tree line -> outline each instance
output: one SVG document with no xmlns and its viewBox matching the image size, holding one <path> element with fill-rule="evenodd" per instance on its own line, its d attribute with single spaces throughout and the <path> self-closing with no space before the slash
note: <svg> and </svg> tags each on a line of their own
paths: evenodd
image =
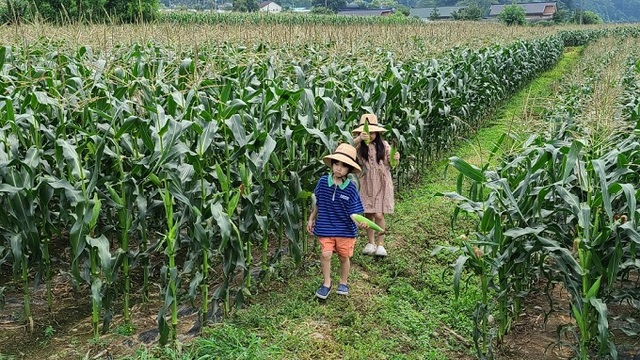
<svg viewBox="0 0 640 360">
<path fill-rule="evenodd" d="M 145 21 L 149 21 L 156 18 L 159 6 L 159 0 L 31 0 L 5 0 L 4 6 L 0 6 L 0 23 L 13 23 L 38 20 L 61 24 L 79 22 L 107 22 L 111 23 Z"/>
</svg>

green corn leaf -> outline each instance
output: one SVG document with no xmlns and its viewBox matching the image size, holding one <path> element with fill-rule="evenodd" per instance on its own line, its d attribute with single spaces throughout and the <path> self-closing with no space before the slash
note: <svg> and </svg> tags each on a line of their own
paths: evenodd
<svg viewBox="0 0 640 360">
<path fill-rule="evenodd" d="M 7 59 L 7 52 L 11 53 L 10 52 L 10 48 L 7 46 L 0 46 L 0 69 L 2 69 Z"/>
<path fill-rule="evenodd" d="M 58 139 L 56 142 L 58 146 L 62 149 L 64 158 L 65 158 L 71 167 L 72 171 L 72 175 L 77 179 L 84 178 L 84 171 L 82 168 L 81 162 L 75 147 L 68 142 L 62 139 Z"/>
<path fill-rule="evenodd" d="M 230 188 L 229 180 L 222 169 L 219 163 L 216 163 L 215 169 L 217 177 L 223 192 L 228 192 Z"/>
<path fill-rule="evenodd" d="M 628 216 L 630 221 L 634 222 L 637 220 L 636 215 L 637 202 L 636 201 L 636 190 L 632 184 L 626 183 L 624 184 L 620 184 L 625 195 L 626 203 L 628 210 Z"/>
<path fill-rule="evenodd" d="M 584 321 L 582 315 L 578 309 L 575 305 L 572 305 L 572 311 L 574 316 L 576 320 L 576 322 L 579 328 L 582 328 L 583 326 Z"/>
<path fill-rule="evenodd" d="M 89 224 L 88 224 L 90 229 L 94 229 L 98 221 L 101 209 L 101 202 L 99 198 L 98 197 L 97 193 L 94 193 L 93 201 L 92 214 Z"/>
<path fill-rule="evenodd" d="M 570 148 L 569 152 L 565 158 L 564 167 L 563 179 L 568 179 L 570 175 L 575 168 L 579 166 L 580 162 L 580 153 L 584 145 L 580 140 L 574 140 Z"/>
<path fill-rule="evenodd" d="M 198 138 L 197 148 L 197 152 L 200 157 L 204 157 L 211 145 L 215 137 L 218 130 L 218 126 L 216 122 L 211 121 L 206 124 L 202 130 L 202 132 Z"/>
<path fill-rule="evenodd" d="M 20 263 L 22 260 L 23 242 L 23 238 L 22 234 L 18 233 L 14 233 L 11 237 L 10 241 L 12 253 L 16 263 Z"/>
<path fill-rule="evenodd" d="M 589 302 L 594 308 L 598 313 L 598 331 L 600 344 L 607 344 L 607 339 L 609 335 L 608 326 L 608 312 L 607 305 L 599 298 L 590 298 Z"/>
<path fill-rule="evenodd" d="M 234 118 L 238 119 L 241 117 L 237 114 L 242 110 L 248 106 L 243 100 L 239 99 L 234 99 L 229 102 L 221 113 L 221 119 L 227 119 Z"/>
<path fill-rule="evenodd" d="M 592 285 L 590 289 L 588 291 L 586 295 L 586 299 L 590 299 L 594 298 L 597 294 L 599 290 L 602 277 L 600 276 Z"/>
<path fill-rule="evenodd" d="M 184 76 L 189 75 L 193 73 L 195 69 L 195 64 L 191 58 L 187 58 L 183 59 L 179 67 L 179 75 Z"/>
<path fill-rule="evenodd" d="M 112 258 L 109 247 L 109 240 L 103 235 L 96 238 L 87 235 L 85 238 L 87 243 L 91 247 L 95 247 L 98 251 L 98 255 L 101 261 L 101 268 L 106 272 L 110 272 L 111 268 L 111 264 Z"/>
<path fill-rule="evenodd" d="M 131 116 L 124 120 L 124 121 L 118 128 L 117 132 L 115 133 L 114 138 L 116 141 L 120 139 L 124 134 L 130 133 L 133 129 L 137 129 L 142 123 L 142 122 L 139 117 Z"/>
<path fill-rule="evenodd" d="M 483 213 L 482 214 L 481 222 L 480 225 L 480 229 L 483 233 L 487 233 L 491 230 L 494 229 L 495 224 L 496 214 L 495 209 L 492 207 L 487 207 Z"/>
<path fill-rule="evenodd" d="M 463 269 L 466 262 L 469 258 L 469 256 L 464 255 L 460 255 L 457 259 L 454 265 L 454 274 L 453 285 L 455 297 L 457 300 L 459 297 L 460 287 L 460 283 L 462 276 Z"/>
<path fill-rule="evenodd" d="M 151 172 L 148 176 L 149 180 L 151 180 L 152 183 L 157 186 L 161 186 L 162 184 L 162 182 L 158 176 L 152 173 Z"/>
<path fill-rule="evenodd" d="M 272 137 L 268 134 L 266 134 L 265 142 L 263 146 L 258 153 L 252 153 L 250 158 L 251 162 L 249 165 L 253 165 L 252 172 L 257 175 L 263 173 L 265 166 L 268 166 L 269 161 L 272 154 L 276 147 L 276 143 Z"/>
<path fill-rule="evenodd" d="M 112 200 L 120 207 L 124 206 L 124 203 L 122 199 L 113 187 L 109 184 L 105 184 L 106 188 L 107 186 L 108 191 L 111 196 Z"/>
<path fill-rule="evenodd" d="M 592 160 L 592 164 L 596 175 L 600 183 L 600 192 L 602 196 L 602 200 L 604 208 L 609 219 L 610 222 L 613 217 L 613 213 L 609 190 L 609 186 L 607 183 L 607 178 L 605 170 L 605 166 L 604 162 L 600 159 Z"/>
<path fill-rule="evenodd" d="M 478 183 L 484 183 L 486 180 L 480 169 L 475 166 L 468 163 L 464 160 L 458 157 L 453 156 L 449 160 L 451 165 L 458 170 L 461 174 L 474 181 Z"/>
<path fill-rule="evenodd" d="M 202 284 L 203 276 L 202 272 L 198 271 L 197 271 L 194 276 L 189 285 L 189 296 L 192 301 L 196 299 L 197 291 L 198 287 Z"/>
<path fill-rule="evenodd" d="M 91 285 L 91 292 L 92 302 L 96 304 L 98 308 L 100 308 L 102 303 L 102 282 L 100 278 L 96 278 L 92 280 Z"/>
<path fill-rule="evenodd" d="M 217 202 L 211 204 L 210 209 L 212 215 L 216 223 L 220 229 L 220 233 L 222 240 L 220 246 L 221 250 L 225 249 L 231 237 L 231 232 L 232 228 L 231 226 L 231 222 L 227 215 L 224 211 L 221 203 Z"/>
<path fill-rule="evenodd" d="M 159 312 L 157 317 L 159 336 L 159 340 L 158 340 L 160 345 L 167 345 L 170 332 L 170 327 L 168 323 L 165 318 L 166 311 L 167 307 L 163 306 Z"/>
<path fill-rule="evenodd" d="M 503 235 L 507 237 L 517 238 L 518 237 L 533 234 L 539 234 L 544 231 L 546 230 L 546 228 L 542 226 L 537 226 L 539 227 L 531 228 L 532 227 L 520 228 L 516 227 L 508 229 L 509 230 L 504 231 Z"/>
<path fill-rule="evenodd" d="M 11 99 L 7 98 L 3 100 L 5 103 L 3 109 L 4 111 L 0 113 L 4 113 L 3 117 L 0 118 L 1 119 L 8 122 L 12 122 L 15 121 L 15 115 L 13 107 L 13 103 Z"/>
<path fill-rule="evenodd" d="M 235 114 L 225 121 L 225 123 L 229 129 L 230 129 L 236 144 L 240 147 L 246 146 L 249 140 L 247 134 L 241 115 Z"/>
<path fill-rule="evenodd" d="M 228 205 L 227 206 L 227 216 L 232 217 L 238 205 L 241 193 L 239 189 L 238 190 L 234 190 L 233 196 L 231 198 Z"/>
<path fill-rule="evenodd" d="M 39 166 L 40 162 L 40 156 L 42 152 L 42 150 L 38 149 L 34 146 L 33 146 L 28 150 L 24 160 L 23 163 L 32 169 L 36 169 Z"/>
</svg>

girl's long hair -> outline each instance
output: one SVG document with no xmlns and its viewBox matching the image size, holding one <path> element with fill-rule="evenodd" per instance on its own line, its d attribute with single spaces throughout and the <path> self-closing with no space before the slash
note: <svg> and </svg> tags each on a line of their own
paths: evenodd
<svg viewBox="0 0 640 360">
<path fill-rule="evenodd" d="M 376 159 L 377 163 L 381 163 L 385 160 L 386 153 L 382 137 L 380 132 L 378 132 L 376 138 L 371 142 L 374 144 L 376 151 Z M 369 157 L 369 147 L 361 142 L 358 147 L 358 155 L 363 163 L 367 164 Z"/>
</svg>

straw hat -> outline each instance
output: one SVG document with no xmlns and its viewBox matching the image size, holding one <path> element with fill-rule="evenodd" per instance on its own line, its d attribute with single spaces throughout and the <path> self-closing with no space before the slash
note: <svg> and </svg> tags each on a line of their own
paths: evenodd
<svg viewBox="0 0 640 360">
<path fill-rule="evenodd" d="M 331 168 L 331 160 L 336 160 L 349 165 L 353 167 L 353 173 L 357 173 L 361 171 L 360 167 L 356 161 L 356 149 L 351 145 L 347 143 L 344 143 L 339 145 L 333 154 L 325 156 L 323 160 L 326 165 Z"/>
<path fill-rule="evenodd" d="M 374 114 L 362 114 L 359 125 L 361 125 L 352 131 L 354 133 L 360 133 L 364 131 L 364 125 L 367 120 L 369 124 L 369 132 L 378 132 L 383 133 L 387 130 L 379 124 L 377 116 Z"/>
</svg>

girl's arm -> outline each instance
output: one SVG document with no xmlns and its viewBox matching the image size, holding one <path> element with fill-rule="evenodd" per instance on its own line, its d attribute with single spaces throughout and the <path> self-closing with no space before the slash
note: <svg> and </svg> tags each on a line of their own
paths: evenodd
<svg viewBox="0 0 640 360">
<path fill-rule="evenodd" d="M 390 152 L 391 148 L 389 143 L 385 140 L 383 144 L 384 144 L 385 155 L 384 160 L 384 164 L 388 166 L 390 166 Z"/>
<path fill-rule="evenodd" d="M 387 165 L 391 165 L 391 145 L 386 141 L 384 142 L 385 150 L 385 162 Z M 397 150 L 393 156 L 396 161 L 399 161 L 400 157 L 400 154 Z"/>
<path fill-rule="evenodd" d="M 360 144 L 361 142 L 366 141 L 369 139 L 369 134 L 365 133 L 366 132 L 361 132 L 358 136 L 354 138 L 354 143 L 356 146 Z"/>
</svg>

